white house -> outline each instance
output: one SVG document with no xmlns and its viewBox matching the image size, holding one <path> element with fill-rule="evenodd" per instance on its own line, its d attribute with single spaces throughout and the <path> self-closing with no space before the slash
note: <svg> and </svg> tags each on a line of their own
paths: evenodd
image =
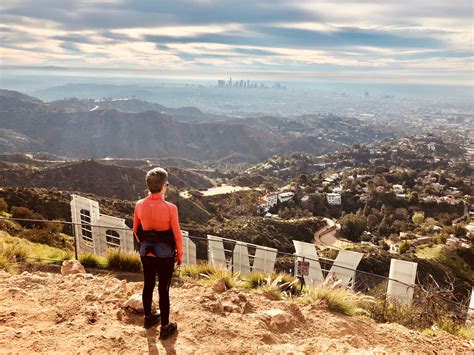
<svg viewBox="0 0 474 355">
<path fill-rule="evenodd" d="M 403 186 L 399 184 L 395 184 L 393 185 L 393 189 L 396 193 L 400 193 L 400 194 L 404 192 Z"/>
<path fill-rule="evenodd" d="M 291 200 L 295 194 L 296 193 L 290 192 L 283 192 L 278 194 L 278 199 L 280 202 L 281 203 Z"/>
<path fill-rule="evenodd" d="M 341 194 L 337 193 L 327 193 L 327 202 L 332 205 L 340 205 L 341 203 Z"/>
</svg>

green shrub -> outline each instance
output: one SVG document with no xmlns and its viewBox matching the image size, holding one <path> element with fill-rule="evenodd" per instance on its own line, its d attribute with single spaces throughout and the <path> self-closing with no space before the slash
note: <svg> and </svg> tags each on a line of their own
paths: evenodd
<svg viewBox="0 0 474 355">
<path fill-rule="evenodd" d="M 474 340 L 474 327 L 470 326 L 472 327 L 461 327 L 458 331 L 457 335 L 471 341 Z"/>
<path fill-rule="evenodd" d="M 26 247 L 22 244 L 20 242 L 16 242 L 16 243 L 5 245 L 3 247 L 2 254 L 6 259 L 11 261 L 14 262 L 24 262 L 26 259 L 28 255 L 28 251 Z"/>
<path fill-rule="evenodd" d="M 404 242 L 400 243 L 399 248 L 399 253 L 402 254 L 406 252 L 410 247 L 410 243 L 406 241 L 402 241 Z"/>
<path fill-rule="evenodd" d="M 142 268 L 141 260 L 139 254 L 135 252 L 125 252 L 118 250 L 113 250 L 105 255 L 106 260 L 107 268 L 112 270 L 128 272 L 141 272 Z"/>
<path fill-rule="evenodd" d="M 54 226 L 47 226 L 46 228 L 42 229 L 35 228 L 31 229 L 25 229 L 18 234 L 18 237 L 23 238 L 35 243 L 39 243 L 48 245 L 53 247 L 72 250 L 74 243 L 74 239 L 71 237 L 62 233 L 58 233 Z"/>
<path fill-rule="evenodd" d="M 30 209 L 25 207 L 17 207 L 15 206 L 11 208 L 12 218 L 25 219 L 44 220 L 44 217 L 38 213 L 37 213 Z M 47 223 L 39 221 L 32 222 L 34 221 L 18 221 L 18 223 L 24 227 L 29 228 L 44 228 Z"/>
<path fill-rule="evenodd" d="M 23 227 L 18 223 L 12 220 L 4 219 L 6 220 L 0 220 L 0 230 L 6 232 L 11 235 L 16 235 L 22 231 Z"/>
<path fill-rule="evenodd" d="M 8 211 L 8 205 L 4 198 L 0 198 L 0 212 L 4 212 Z"/>
<path fill-rule="evenodd" d="M 4 270 L 7 272 L 12 273 L 16 273 L 17 271 L 17 264 L 14 262 L 13 262 L 6 257 L 4 255 L 0 254 L 0 270 Z"/>
<path fill-rule="evenodd" d="M 98 256 L 92 253 L 86 253 L 78 255 L 78 259 L 83 266 L 87 268 L 99 268 L 103 267 L 103 265 L 100 260 Z"/>
</svg>

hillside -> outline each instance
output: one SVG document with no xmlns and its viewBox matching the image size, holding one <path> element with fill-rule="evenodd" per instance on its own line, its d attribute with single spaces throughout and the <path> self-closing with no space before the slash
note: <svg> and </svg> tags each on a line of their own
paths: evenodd
<svg viewBox="0 0 474 355">
<path fill-rule="evenodd" d="M 160 352 L 175 353 L 277 353 L 348 353 L 415 352 L 419 353 L 448 352 L 466 352 L 473 351 L 468 342 L 442 332 L 424 335 L 395 324 L 377 324 L 370 320 L 356 317 L 351 317 L 329 312 L 323 303 L 301 304 L 290 301 L 272 301 L 258 294 L 232 289 L 219 294 L 210 288 L 186 282 L 175 283 L 171 289 L 172 308 L 171 319 L 178 322 L 178 335 L 165 341 L 158 340 L 158 332 L 154 327 L 146 331 L 142 328 L 142 316 L 127 311 L 121 307 L 129 296 L 141 291 L 142 283 L 121 281 L 109 276 L 103 277 L 84 274 L 65 276 L 40 272 L 29 273 L 13 276 L 5 272 L 0 272 L 0 298 L 9 301 L 0 303 L 0 349 L 4 352 L 16 352 L 20 349 L 27 349 L 31 352 L 89 352 L 156 353 Z"/>
<path fill-rule="evenodd" d="M 86 112 L 73 113 L 47 112 L 1 112 L 1 128 L 18 132 L 42 143 L 42 149 L 51 153 L 73 157 L 132 157 L 139 158 L 145 156 L 168 157 L 173 156 L 197 160 L 215 160 L 226 157 L 236 152 L 246 155 L 251 159 L 258 160 L 268 155 L 272 137 L 265 133 L 240 124 L 205 123 L 201 124 L 180 122 L 165 114 L 150 111 L 138 114 L 121 112 L 116 110 L 99 110 Z"/>
<path fill-rule="evenodd" d="M 149 157 L 160 158 L 177 158 L 205 162 L 214 162 L 221 166 L 256 163 L 276 154 L 286 154 L 294 152 L 304 152 L 312 154 L 323 154 L 355 142 L 370 142 L 374 140 L 393 136 L 393 132 L 387 132 L 380 124 L 368 125 L 357 119 L 330 115 L 318 116 L 303 116 L 287 118 L 267 117 L 243 119 L 205 114 L 194 107 L 166 108 L 161 105 L 131 98 L 119 99 L 85 99 L 71 98 L 47 103 L 36 99 L 26 100 L 27 96 L 20 93 L 3 96 L 0 91 L 0 129 L 7 130 L 36 144 L 32 149 L 73 158 L 104 158 L 108 157 L 139 158 Z M 14 139 L 3 144 L 3 151 L 26 151 L 31 144 L 22 145 Z"/>
<path fill-rule="evenodd" d="M 92 160 L 86 160 L 70 163 L 52 164 L 46 161 L 42 167 L 31 168 L 28 164 L 33 163 L 39 164 L 39 160 L 24 159 L 20 156 L 16 156 L 21 163 L 13 163 L 8 155 L 4 155 L 7 161 L 2 163 L 5 168 L 2 173 L 3 182 L 8 186 L 15 187 L 26 187 L 55 188 L 59 190 L 85 192 L 107 197 L 136 200 L 139 196 L 144 196 L 146 188 L 144 178 L 146 170 L 138 168 L 102 164 Z M 208 178 L 197 173 L 184 170 L 177 168 L 168 168 L 170 183 L 176 188 L 208 188 L 214 186 Z M 4 160 L 0 156 L 0 161 Z"/>
</svg>

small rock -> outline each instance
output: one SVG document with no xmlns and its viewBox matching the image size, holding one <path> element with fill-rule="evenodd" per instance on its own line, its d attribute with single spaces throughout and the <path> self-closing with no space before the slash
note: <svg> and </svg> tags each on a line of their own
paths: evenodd
<svg viewBox="0 0 474 355">
<path fill-rule="evenodd" d="M 219 279 L 212 285 L 213 290 L 219 293 L 226 291 L 226 287 L 225 280 L 223 279 Z"/>
<path fill-rule="evenodd" d="M 271 331 L 278 332 L 282 332 L 289 331 L 294 328 L 295 323 L 292 315 L 282 310 L 278 309 L 270 309 L 260 314 L 259 317 L 268 326 Z"/>
<path fill-rule="evenodd" d="M 209 303 L 207 308 L 213 312 L 213 313 L 217 313 L 220 314 L 224 313 L 224 308 L 221 302 L 220 301 L 217 301 Z"/>
<path fill-rule="evenodd" d="M 247 298 L 244 294 L 240 293 L 239 292 L 238 297 L 241 302 L 247 302 Z"/>
<path fill-rule="evenodd" d="M 27 292 L 17 287 L 12 287 L 7 290 L 7 293 L 14 295 L 16 294 L 19 295 L 27 295 Z"/>
<path fill-rule="evenodd" d="M 90 293 L 85 296 L 85 300 L 89 302 L 93 302 L 96 301 L 100 299 L 99 295 Z"/>
<path fill-rule="evenodd" d="M 122 307 L 131 310 L 138 312 L 143 312 L 144 310 L 143 308 L 142 295 L 137 293 L 131 296 L 127 301 L 123 303 Z"/>
<path fill-rule="evenodd" d="M 144 311 L 142 300 L 142 294 L 138 293 L 132 295 L 129 299 L 122 304 L 123 309 L 137 313 L 143 313 Z M 156 310 L 156 305 L 154 301 L 152 303 L 152 312 Z"/>
<path fill-rule="evenodd" d="M 64 276 L 72 274 L 77 274 L 82 273 L 80 274 L 85 274 L 86 272 L 84 268 L 78 260 L 66 260 L 62 262 L 61 270 L 61 274 Z"/>
<path fill-rule="evenodd" d="M 304 322 L 305 320 L 305 318 L 298 305 L 294 303 L 290 303 L 286 305 L 286 310 L 299 322 Z"/>
<path fill-rule="evenodd" d="M 230 313 L 240 313 L 241 311 L 240 307 L 236 306 L 237 305 L 228 304 L 224 304 L 223 307 L 224 311 Z"/>
<path fill-rule="evenodd" d="M 241 306 L 241 314 L 246 314 L 252 312 L 252 311 L 254 308 L 252 304 L 248 301 Z"/>
<path fill-rule="evenodd" d="M 90 273 L 78 273 L 76 274 L 71 274 L 76 278 L 87 279 L 91 280 L 89 279 L 94 279 L 94 275 Z"/>
</svg>

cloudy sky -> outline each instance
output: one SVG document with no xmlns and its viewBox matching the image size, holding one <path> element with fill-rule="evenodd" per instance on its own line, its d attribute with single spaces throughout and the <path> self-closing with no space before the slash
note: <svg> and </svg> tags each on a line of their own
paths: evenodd
<svg viewBox="0 0 474 355">
<path fill-rule="evenodd" d="M 4 0 L 0 2 L 0 57 L 2 72 L 21 67 L 59 67 L 76 70 L 81 69 L 97 73 L 118 72 L 148 72 L 163 75 L 215 77 L 244 72 L 260 77 L 297 78 L 360 79 L 381 82 L 435 83 L 473 85 L 473 6 L 471 0 L 403 0 L 357 1 L 255 0 L 223 1 L 201 0 L 188 1 L 144 0 Z"/>
</svg>

